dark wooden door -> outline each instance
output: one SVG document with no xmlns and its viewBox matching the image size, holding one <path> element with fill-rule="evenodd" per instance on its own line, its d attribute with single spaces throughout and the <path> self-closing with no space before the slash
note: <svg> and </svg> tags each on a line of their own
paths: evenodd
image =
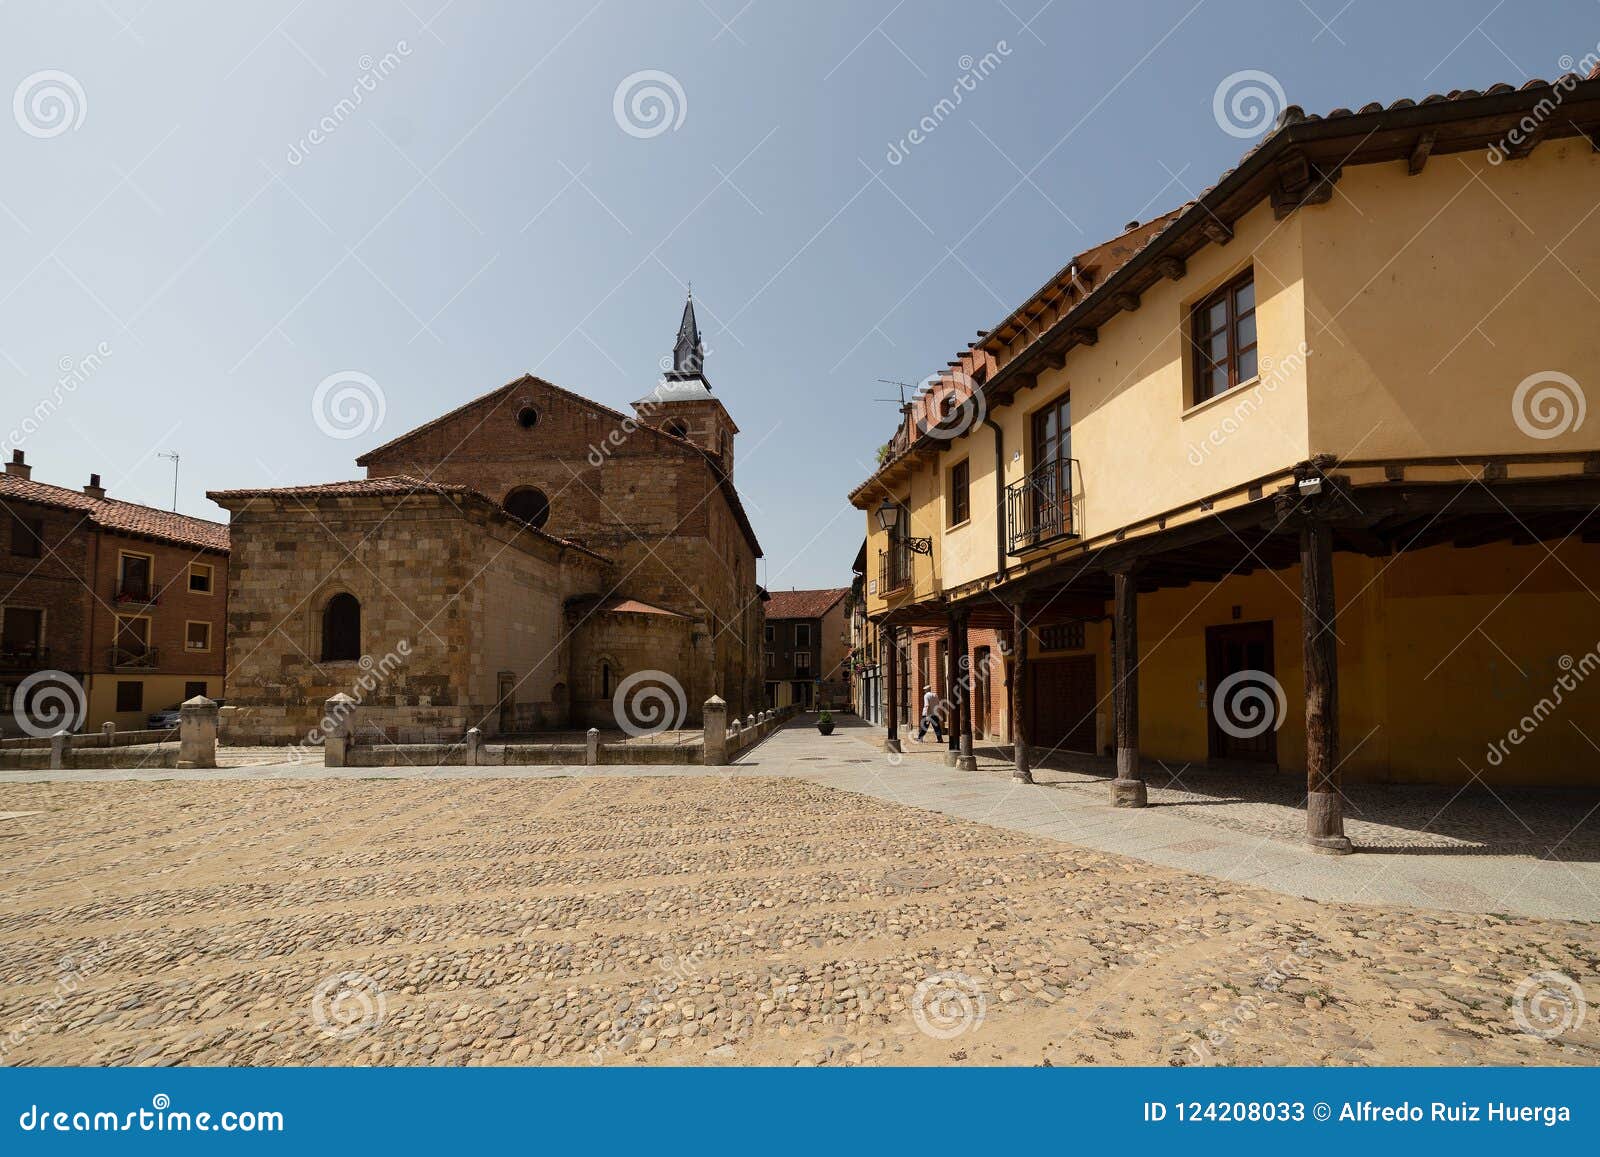
<svg viewBox="0 0 1600 1157">
<path fill-rule="evenodd" d="M 1270 698 L 1275 685 L 1274 670 L 1273 625 L 1271 620 L 1211 627 L 1206 630 L 1209 744 L 1210 758 L 1276 764 L 1277 706 L 1267 708 L 1264 697 Z M 1256 692 L 1255 702 L 1244 704 L 1248 710 L 1271 710 L 1270 721 L 1262 717 L 1236 718 L 1230 708 L 1238 702 L 1239 692 Z M 1261 673 L 1266 679 L 1248 678 L 1236 682 L 1234 689 L 1219 702 L 1217 692 L 1226 679 L 1242 672 Z M 1223 726 L 1223 719 L 1231 721 L 1231 726 Z"/>
<path fill-rule="evenodd" d="M 1045 751 L 1055 748 L 1068 751 L 1094 753 L 1095 749 L 1095 721 L 1097 705 L 1094 657 L 1089 655 L 1049 660 L 1029 660 L 1027 680 L 1031 723 L 1029 736 L 1030 744 Z"/>
</svg>

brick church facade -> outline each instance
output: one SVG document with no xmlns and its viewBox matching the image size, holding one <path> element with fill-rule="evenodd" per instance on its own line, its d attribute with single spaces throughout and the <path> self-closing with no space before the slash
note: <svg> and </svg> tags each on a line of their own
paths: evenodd
<svg viewBox="0 0 1600 1157">
<path fill-rule="evenodd" d="M 361 729 L 402 741 L 431 731 L 454 736 L 475 725 L 490 736 L 595 726 L 656 727 L 660 705 L 684 726 L 698 726 L 702 702 L 716 693 L 740 716 L 761 709 L 762 597 L 754 569 L 762 551 L 733 483 L 735 424 L 703 375 L 703 349 L 691 299 L 685 307 L 671 370 L 630 416 L 536 377 L 525 375 L 361 456 L 366 479 L 321 485 L 211 493 L 231 514 L 228 739 L 296 743 L 317 729 L 325 700 L 340 691 L 361 700 Z"/>
</svg>

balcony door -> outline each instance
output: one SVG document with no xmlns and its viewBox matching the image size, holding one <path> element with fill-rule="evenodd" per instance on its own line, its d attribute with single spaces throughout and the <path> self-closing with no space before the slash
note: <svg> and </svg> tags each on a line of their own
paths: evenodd
<svg viewBox="0 0 1600 1157">
<path fill-rule="evenodd" d="M 1031 447 L 1031 470 L 1033 505 L 1033 526 L 1037 540 L 1052 537 L 1065 529 L 1064 511 L 1071 496 L 1070 468 L 1071 458 L 1071 433 L 1070 396 L 1064 396 L 1033 415 Z"/>
</svg>

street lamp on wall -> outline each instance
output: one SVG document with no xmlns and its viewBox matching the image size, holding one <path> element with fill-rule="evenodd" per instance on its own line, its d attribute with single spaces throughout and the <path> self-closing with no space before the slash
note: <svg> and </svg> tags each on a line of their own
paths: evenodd
<svg viewBox="0 0 1600 1157">
<path fill-rule="evenodd" d="M 931 555 L 931 537 L 896 536 L 902 512 L 899 505 L 889 498 L 885 498 L 876 513 L 880 528 L 894 541 L 898 541 L 915 554 Z"/>
</svg>

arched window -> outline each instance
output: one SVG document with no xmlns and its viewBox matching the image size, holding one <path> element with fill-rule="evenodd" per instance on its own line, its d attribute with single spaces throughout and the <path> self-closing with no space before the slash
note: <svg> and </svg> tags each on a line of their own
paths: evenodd
<svg viewBox="0 0 1600 1157">
<path fill-rule="evenodd" d="M 330 599 L 323 612 L 322 635 L 322 661 L 356 661 L 361 656 L 361 605 L 356 597 L 348 593 L 338 593 Z"/>
<path fill-rule="evenodd" d="M 612 670 L 609 661 L 602 661 L 600 668 L 600 693 L 602 698 L 609 698 L 612 693 Z"/>
<path fill-rule="evenodd" d="M 674 418 L 669 420 L 663 424 L 663 429 L 667 432 L 676 436 L 687 439 L 689 436 L 689 428 L 683 420 Z"/>
<path fill-rule="evenodd" d="M 504 506 L 510 514 L 538 528 L 543 528 L 549 518 L 550 508 L 548 497 L 538 487 L 528 486 L 514 489 L 505 497 Z"/>
</svg>

